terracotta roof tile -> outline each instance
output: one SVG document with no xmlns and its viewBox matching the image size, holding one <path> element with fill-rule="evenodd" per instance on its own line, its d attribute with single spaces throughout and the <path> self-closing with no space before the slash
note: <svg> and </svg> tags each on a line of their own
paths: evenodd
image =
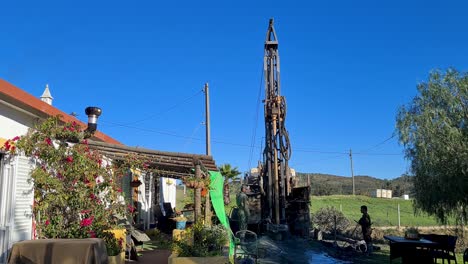
<svg viewBox="0 0 468 264">
<path fill-rule="evenodd" d="M 5 97 L 4 99 L 10 103 L 16 105 L 21 108 L 39 116 L 45 118 L 49 116 L 55 116 L 60 115 L 62 121 L 66 122 L 70 122 L 74 121 L 78 123 L 82 127 L 87 127 L 87 125 L 76 118 L 44 102 L 32 95 L 18 88 L 4 80 L 0 79 L 0 98 Z M 120 142 L 105 134 L 97 130 L 93 137 L 93 138 L 104 142 L 115 144 L 121 144 Z"/>
</svg>

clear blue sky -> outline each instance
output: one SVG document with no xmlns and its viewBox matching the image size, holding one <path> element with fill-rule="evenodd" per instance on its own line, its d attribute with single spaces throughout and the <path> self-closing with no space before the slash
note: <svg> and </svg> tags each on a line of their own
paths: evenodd
<svg viewBox="0 0 468 264">
<path fill-rule="evenodd" d="M 405 173 L 409 167 L 395 138 L 386 141 L 394 132 L 397 109 L 415 96 L 417 83 L 425 81 L 431 69 L 453 67 L 463 71 L 468 71 L 468 30 L 466 16 L 467 2 L 436 1 L 217 1 L 68 1 L 4 1 L 0 6 L 0 77 L 36 96 L 40 96 L 46 83 L 50 85 L 55 106 L 68 113 L 77 112 L 81 120 L 85 120 L 84 107 L 91 105 L 102 106 L 103 114 L 99 121 L 99 129 L 127 145 L 166 151 L 204 153 L 204 98 L 201 90 L 205 82 L 209 82 L 211 90 L 212 130 L 212 152 L 218 164 L 230 163 L 244 171 L 258 162 L 263 133 L 263 106 L 257 100 L 260 84 L 264 42 L 269 18 L 274 17 L 280 46 L 282 91 L 287 100 L 287 127 L 290 133 L 293 152 L 291 166 L 302 172 L 316 172 L 350 176 L 350 162 L 347 153 L 352 147 L 355 174 L 391 179 Z M 259 110 L 253 157 L 249 158 L 257 109 Z"/>
</svg>

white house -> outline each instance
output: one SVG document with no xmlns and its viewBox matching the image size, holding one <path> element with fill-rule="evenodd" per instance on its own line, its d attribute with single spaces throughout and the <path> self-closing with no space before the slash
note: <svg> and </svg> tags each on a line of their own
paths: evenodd
<svg viewBox="0 0 468 264">
<path fill-rule="evenodd" d="M 32 208 L 33 202 L 33 196 L 32 187 L 28 182 L 30 171 L 34 164 L 30 158 L 23 156 L 10 156 L 0 150 L 0 264 L 6 263 L 8 251 L 14 243 L 22 240 L 31 239 L 33 234 Z M 33 96 L 3 80 L 0 79 L 0 148 L 4 145 L 5 141 L 14 137 L 23 135 L 40 120 L 52 116 L 61 115 L 64 122 L 69 122 L 74 121 L 78 123 L 83 127 L 88 126 L 72 116 L 67 114 L 52 106 L 52 97 L 48 88 L 46 88 L 40 99 Z M 92 140 L 116 144 L 120 144 L 118 141 L 100 132 L 96 132 Z"/>
<path fill-rule="evenodd" d="M 30 172 L 34 165 L 31 158 L 19 155 L 11 156 L 3 152 L 1 148 L 8 139 L 23 135 L 38 122 L 51 116 L 60 116 L 63 122 L 75 122 L 84 128 L 88 126 L 71 115 L 70 115 L 52 106 L 52 96 L 47 85 L 40 99 L 20 89 L 5 81 L 0 78 L 0 264 L 6 263 L 8 253 L 14 243 L 23 240 L 33 239 L 34 228 L 32 216 L 33 197 L 32 186 L 27 182 L 30 177 Z M 165 152 L 125 146 L 116 140 L 97 130 L 89 142 L 96 149 L 111 160 L 119 157 L 113 156 L 114 151 L 106 152 L 110 147 L 116 151 L 138 153 L 144 152 L 146 156 L 154 157 L 153 163 L 160 168 L 158 175 L 146 175 L 134 172 L 125 177 L 122 183 L 122 188 L 129 198 L 138 204 L 139 212 L 137 222 L 147 228 L 154 220 L 154 206 L 167 202 L 171 202 L 171 207 L 175 207 L 175 180 L 166 177 L 172 177 L 178 179 L 194 174 L 195 160 L 210 170 L 218 170 L 211 156 L 171 152 Z M 130 188 L 130 181 L 139 179 L 142 184 L 137 188 Z"/>
</svg>

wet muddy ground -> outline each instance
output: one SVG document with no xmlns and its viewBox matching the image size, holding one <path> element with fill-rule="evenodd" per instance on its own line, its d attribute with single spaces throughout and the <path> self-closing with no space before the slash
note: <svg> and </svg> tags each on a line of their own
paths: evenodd
<svg viewBox="0 0 468 264">
<path fill-rule="evenodd" d="M 322 264 L 343 263 L 353 263 L 351 262 L 346 262 L 342 260 L 336 259 L 317 249 L 312 247 L 309 241 L 299 238 L 293 237 L 286 240 L 280 241 L 273 240 L 267 236 L 263 236 L 258 241 L 259 256 L 258 263 L 263 264 L 267 264 L 306 263 L 318 263 Z"/>
</svg>

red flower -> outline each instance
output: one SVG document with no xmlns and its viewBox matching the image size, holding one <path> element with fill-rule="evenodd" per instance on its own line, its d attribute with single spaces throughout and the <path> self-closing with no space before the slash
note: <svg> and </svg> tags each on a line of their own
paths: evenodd
<svg viewBox="0 0 468 264">
<path fill-rule="evenodd" d="M 95 231 L 91 230 L 89 231 L 88 232 L 88 233 L 91 239 L 92 238 L 96 238 L 96 234 Z"/>
<path fill-rule="evenodd" d="M 135 207 L 131 206 L 133 205 L 128 205 L 128 209 L 130 213 L 133 213 L 135 211 Z"/>
<path fill-rule="evenodd" d="M 93 221 L 94 217 L 95 216 L 90 216 L 92 217 L 82 219 L 80 225 L 82 227 L 86 227 L 91 225 Z"/>
<path fill-rule="evenodd" d="M 12 152 L 14 152 L 16 148 L 15 146 L 12 146 L 11 149 Z"/>
<path fill-rule="evenodd" d="M 88 145 L 88 140 L 86 139 L 85 138 L 82 142 L 82 144 Z M 87 149 L 88 149 L 88 148 L 87 147 Z"/>
<path fill-rule="evenodd" d="M 66 162 L 71 163 L 73 162 L 73 157 L 72 156 L 68 156 L 66 159 Z"/>
<path fill-rule="evenodd" d="M 12 141 L 16 141 L 20 139 L 20 137 L 19 136 L 15 136 L 12 140 Z"/>
<path fill-rule="evenodd" d="M 46 225 L 46 226 L 50 224 L 50 220 L 47 219 L 44 224 Z"/>
<path fill-rule="evenodd" d="M 10 146 L 10 141 L 8 140 L 4 143 L 4 147 L 8 152 L 10 150 L 11 144 Z"/>
<path fill-rule="evenodd" d="M 119 189 L 118 187 L 117 192 L 122 193 L 122 189 L 120 187 Z"/>
<path fill-rule="evenodd" d="M 89 210 L 82 210 L 81 213 L 83 214 L 87 214 L 91 212 L 91 210 L 87 209 Z"/>
<path fill-rule="evenodd" d="M 98 163 L 101 167 L 102 163 L 102 160 L 100 159 L 99 158 Z"/>
<path fill-rule="evenodd" d="M 50 138 L 46 138 L 45 141 L 48 145 L 52 145 L 52 140 Z"/>
<path fill-rule="evenodd" d="M 96 199 L 96 197 L 92 192 L 89 197 L 91 197 L 89 198 L 93 200 Z"/>
</svg>

